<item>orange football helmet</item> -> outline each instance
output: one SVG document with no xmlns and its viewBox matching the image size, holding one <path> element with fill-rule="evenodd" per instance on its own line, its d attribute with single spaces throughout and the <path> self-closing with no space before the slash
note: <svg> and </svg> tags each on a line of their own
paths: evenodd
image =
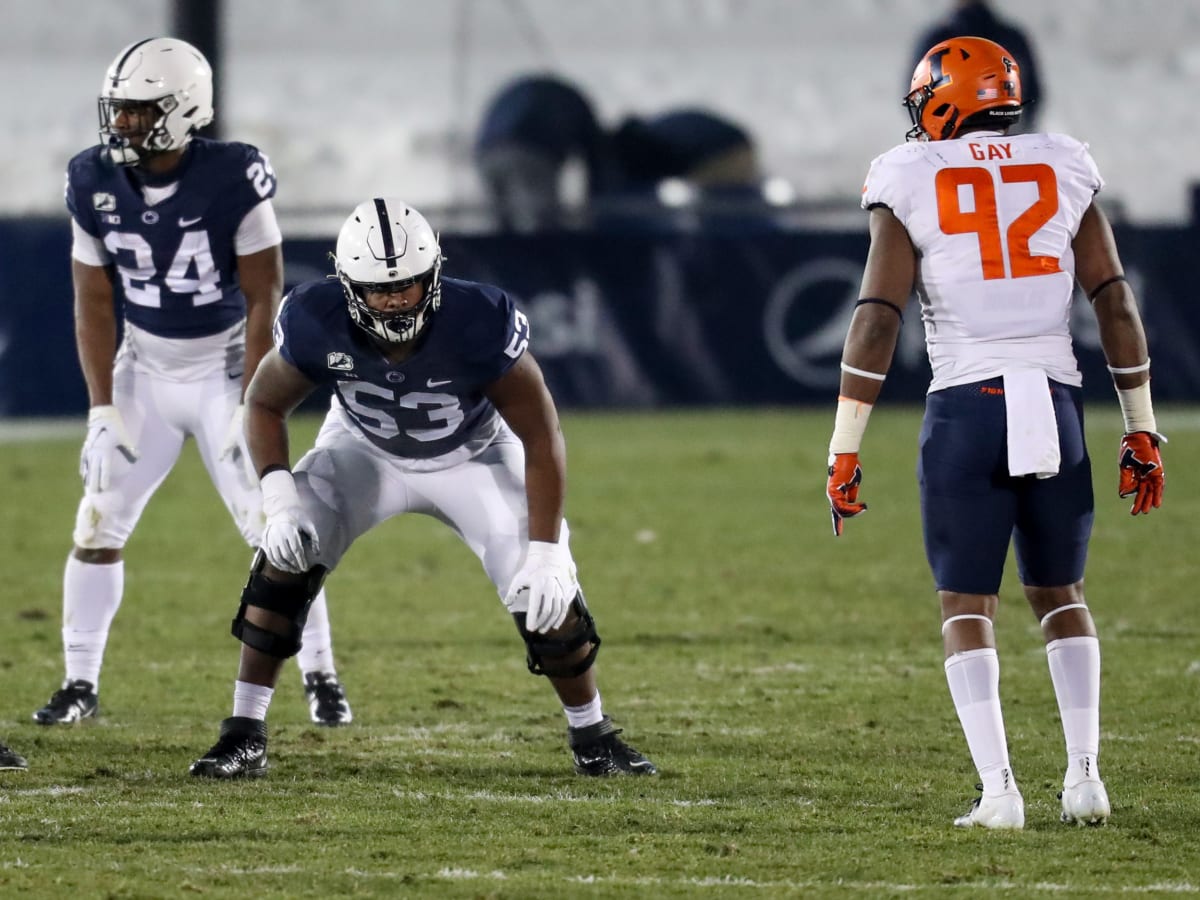
<svg viewBox="0 0 1200 900">
<path fill-rule="evenodd" d="M 993 127 L 1001 130 L 1017 123 L 1020 119 L 1022 104 L 1019 68 L 1009 52 L 997 43 L 978 37 L 963 36 L 944 41 L 931 48 L 916 66 L 904 104 L 909 112 L 914 127 L 905 135 L 908 140 L 947 140 L 955 137 L 966 127 Z"/>
</svg>

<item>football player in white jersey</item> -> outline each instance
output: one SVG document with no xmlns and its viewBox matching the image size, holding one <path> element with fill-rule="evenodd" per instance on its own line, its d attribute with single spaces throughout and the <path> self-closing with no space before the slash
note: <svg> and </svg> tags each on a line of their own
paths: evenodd
<svg viewBox="0 0 1200 900">
<path fill-rule="evenodd" d="M 1126 281 L 1109 223 L 1093 199 L 1103 183 L 1084 144 L 1060 134 L 1006 134 L 1021 112 L 1020 71 L 1003 47 L 981 38 L 960 37 L 937 44 L 918 63 L 905 101 L 914 123 L 908 141 L 872 161 L 861 202 L 870 212 L 870 246 L 859 301 L 846 338 L 827 486 L 835 534 L 842 534 L 843 520 L 866 510 L 858 495 L 864 472 L 858 455 L 869 417 L 891 363 L 903 312 L 915 288 L 933 374 L 920 439 L 918 471 L 925 547 L 941 603 L 946 678 L 982 787 L 982 796 L 954 824 L 990 828 L 1023 828 L 1024 806 L 1009 759 L 999 696 L 999 669 L 993 629 L 1003 566 L 1011 540 L 1027 600 L 1041 625 L 1067 748 L 1061 816 L 1065 822 L 1104 824 L 1111 809 L 1098 769 L 1100 656 L 1095 627 L 1083 594 L 1083 573 L 1094 508 L 1089 460 L 1084 442 L 1079 374 L 1067 324 L 1076 280 L 1091 302 L 1125 422 L 1119 457 L 1119 495 L 1133 497 L 1132 514 L 1145 514 L 1162 503 L 1163 470 L 1149 384 L 1149 355 L 1135 296 Z"/>
<path fill-rule="evenodd" d="M 68 166 L 66 196 L 73 227 L 72 267 L 78 351 L 89 394 L 88 431 L 80 462 L 84 488 L 64 577 L 63 631 L 66 671 L 64 684 L 33 717 L 42 725 L 76 722 L 97 714 L 100 669 L 110 626 L 122 600 L 124 580 L 122 551 L 148 501 L 174 465 L 188 436 L 194 438 L 208 473 L 246 542 L 257 548 L 264 522 L 259 484 L 244 444 L 242 393 L 270 344 L 271 322 L 283 288 L 281 237 L 271 202 L 276 180 L 266 156 L 250 145 L 197 138 L 194 133 L 213 119 L 212 72 L 202 53 L 173 37 L 138 41 L 121 51 L 105 74 L 99 101 L 101 143 L 76 155 Z M 348 723 L 352 716 L 334 665 L 324 594 L 316 599 L 299 660 L 313 721 L 324 726 Z"/>
<path fill-rule="evenodd" d="M 565 447 L 552 397 L 530 350 L 530 323 L 506 292 L 494 286 L 443 277 L 439 241 L 422 215 L 399 199 L 379 197 L 360 203 L 343 225 L 336 244 L 336 279 L 323 278 L 298 286 L 284 299 L 274 328 L 275 348 L 266 355 L 246 395 L 249 450 L 262 479 L 267 526 L 235 619 L 234 633 L 243 643 L 232 716 L 222 722 L 218 742 L 190 767 L 192 776 L 223 779 L 261 776 L 267 772 L 267 712 L 280 666 L 293 651 L 313 594 L 358 536 L 393 517 L 409 513 L 425 514 L 447 524 L 477 556 L 515 622 L 531 673 L 546 676 L 563 708 L 576 773 L 588 776 L 653 775 L 656 766 L 624 741 L 603 709 L 593 664 L 601 643 L 576 575 L 563 514 L 566 482 Z M 314 446 L 290 470 L 286 418 L 321 383 L 333 387 L 335 399 Z"/>
</svg>

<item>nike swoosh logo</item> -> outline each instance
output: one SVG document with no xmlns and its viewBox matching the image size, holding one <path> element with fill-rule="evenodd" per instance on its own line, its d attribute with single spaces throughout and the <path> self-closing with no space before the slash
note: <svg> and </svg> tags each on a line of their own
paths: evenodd
<svg viewBox="0 0 1200 900">
<path fill-rule="evenodd" d="M 181 218 L 177 221 L 180 228 L 186 228 L 198 223 L 202 220 L 202 217 L 198 217 L 191 219 Z"/>
<path fill-rule="evenodd" d="M 452 379 L 439 380 L 431 379 L 427 379 L 427 387 L 431 388 L 446 385 L 451 383 Z"/>
</svg>

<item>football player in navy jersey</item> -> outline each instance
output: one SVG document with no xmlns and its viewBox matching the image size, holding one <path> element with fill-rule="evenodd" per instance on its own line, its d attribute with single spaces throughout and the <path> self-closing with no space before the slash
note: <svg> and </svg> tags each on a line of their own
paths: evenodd
<svg viewBox="0 0 1200 900">
<path fill-rule="evenodd" d="M 281 236 L 272 206 L 277 181 L 266 156 L 252 145 L 196 138 L 193 132 L 212 121 L 212 72 L 205 58 L 193 46 L 170 37 L 141 40 L 122 50 L 105 74 L 99 102 L 101 143 L 75 156 L 68 165 L 66 195 L 73 231 L 72 263 L 78 353 L 89 393 L 88 431 L 80 460 L 84 488 L 64 577 L 63 627 L 66 673 L 64 684 L 33 717 L 43 725 L 74 722 L 97 714 L 100 670 L 109 629 L 123 596 L 123 549 L 150 498 L 176 462 L 186 438 L 194 437 L 205 467 L 244 539 L 257 548 L 264 523 L 259 485 L 244 443 L 242 394 L 270 342 L 270 328 L 283 286 Z M 352 716 L 334 665 L 324 595 L 316 597 L 299 660 L 314 722 L 325 725 L 347 724 Z"/>
<path fill-rule="evenodd" d="M 442 258 L 436 236 L 422 215 L 398 199 L 378 198 L 359 204 L 338 233 L 335 258 L 336 276 L 297 286 L 284 300 L 274 327 L 275 348 L 265 356 L 246 394 L 249 451 L 262 484 L 267 525 L 234 621 L 234 633 L 243 643 L 233 714 L 222 722 L 218 742 L 190 768 L 194 776 L 221 778 L 263 775 L 267 768 L 265 719 L 278 671 L 297 645 L 312 598 L 357 537 L 389 518 L 410 512 L 427 514 L 448 524 L 478 557 L 524 639 L 529 671 L 547 676 L 564 708 L 576 772 L 592 776 L 654 774 L 654 764 L 624 742 L 603 709 L 592 666 L 601 642 L 575 575 L 564 518 L 565 450 L 554 404 L 529 348 L 529 323 L 507 294 L 496 287 L 441 277 Z M 313 448 L 290 470 L 286 418 L 318 385 L 331 385 L 335 397 Z"/>
</svg>

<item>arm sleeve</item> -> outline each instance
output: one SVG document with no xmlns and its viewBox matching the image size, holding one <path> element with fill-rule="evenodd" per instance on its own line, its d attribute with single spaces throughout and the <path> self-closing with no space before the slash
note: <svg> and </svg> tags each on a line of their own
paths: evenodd
<svg viewBox="0 0 1200 900">
<path fill-rule="evenodd" d="M 235 249 L 238 256 L 245 256 L 282 243 L 282 236 L 271 201 L 267 199 L 252 207 L 242 219 L 235 236 Z"/>
<path fill-rule="evenodd" d="M 73 237 L 71 254 L 72 258 L 87 265 L 102 267 L 109 265 L 111 261 L 111 257 L 101 240 L 85 231 L 73 217 L 72 220 L 72 233 Z"/>
</svg>

